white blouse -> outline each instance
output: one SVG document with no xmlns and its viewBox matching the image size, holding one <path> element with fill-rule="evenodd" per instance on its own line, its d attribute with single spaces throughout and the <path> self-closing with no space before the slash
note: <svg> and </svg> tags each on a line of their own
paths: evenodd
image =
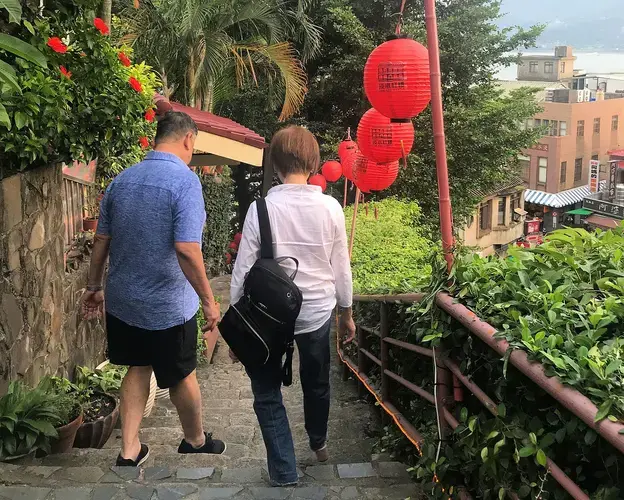
<svg viewBox="0 0 624 500">
<path fill-rule="evenodd" d="M 323 194 L 319 186 L 286 184 L 271 188 L 266 199 L 272 233 L 274 257 L 293 257 L 299 260 L 299 269 L 294 281 L 303 294 L 303 303 L 296 327 L 295 334 L 311 332 L 319 329 L 329 320 L 336 304 L 344 308 L 352 306 L 352 276 L 348 252 L 344 213 L 338 201 L 332 197 Z M 260 234 L 256 203 L 250 206 L 243 228 L 242 237 L 231 280 L 231 303 L 235 304 L 242 296 L 245 276 L 260 256 Z M 281 264 L 288 273 L 294 271 L 295 264 L 288 259 Z"/>
</svg>

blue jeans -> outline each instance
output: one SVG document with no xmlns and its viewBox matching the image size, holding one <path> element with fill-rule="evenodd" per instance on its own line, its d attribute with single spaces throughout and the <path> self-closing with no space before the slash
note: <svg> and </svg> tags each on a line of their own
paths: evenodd
<svg viewBox="0 0 624 500">
<path fill-rule="evenodd" d="M 278 485 L 298 482 L 298 478 L 293 440 L 285 407 L 282 400 L 281 359 L 273 359 L 259 370 L 248 370 L 254 397 L 254 409 L 258 419 L 267 451 L 268 470 L 271 481 Z M 303 390 L 305 426 L 309 439 L 310 448 L 315 452 L 324 446 L 327 438 L 330 398 L 330 320 L 317 331 L 301 334 L 295 336 L 300 358 L 300 378 Z"/>
</svg>

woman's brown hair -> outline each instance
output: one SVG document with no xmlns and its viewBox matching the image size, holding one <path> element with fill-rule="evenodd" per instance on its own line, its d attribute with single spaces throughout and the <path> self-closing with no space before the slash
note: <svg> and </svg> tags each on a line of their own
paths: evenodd
<svg viewBox="0 0 624 500">
<path fill-rule="evenodd" d="M 314 174 L 318 171 L 320 164 L 320 152 L 318 143 L 313 134 L 308 130 L 299 126 L 289 126 L 277 132 L 274 136 L 269 147 L 268 157 L 275 171 L 285 176 L 289 174 Z"/>
</svg>

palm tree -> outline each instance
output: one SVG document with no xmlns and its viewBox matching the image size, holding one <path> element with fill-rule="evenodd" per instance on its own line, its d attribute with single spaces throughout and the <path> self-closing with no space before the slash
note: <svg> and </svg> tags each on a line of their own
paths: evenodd
<svg viewBox="0 0 624 500">
<path fill-rule="evenodd" d="M 307 78 L 296 48 L 289 40 L 299 43 L 304 60 L 315 55 L 320 47 L 320 29 L 311 23 L 306 13 L 310 6 L 309 0 L 149 0 L 142 1 L 138 9 L 130 8 L 124 12 L 129 28 L 128 33 L 122 40 L 132 45 L 138 56 L 143 58 L 160 74 L 167 95 L 192 106 L 210 111 L 216 102 L 230 95 L 243 85 L 256 82 L 265 77 L 275 91 L 283 93 L 284 99 L 280 119 L 284 120 L 295 114 L 302 104 L 307 88 Z"/>
</svg>

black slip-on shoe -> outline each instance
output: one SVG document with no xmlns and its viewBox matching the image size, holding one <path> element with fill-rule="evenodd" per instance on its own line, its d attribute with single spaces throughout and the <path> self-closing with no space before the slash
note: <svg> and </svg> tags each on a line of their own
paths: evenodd
<svg viewBox="0 0 624 500">
<path fill-rule="evenodd" d="M 141 449 L 139 454 L 136 460 L 122 458 L 121 453 L 117 458 L 116 462 L 116 466 L 121 467 L 138 467 L 142 465 L 149 457 L 149 449 L 147 445 L 141 443 Z"/>
<path fill-rule="evenodd" d="M 178 453 L 183 454 L 203 453 L 204 454 L 215 454 L 219 455 L 225 453 L 227 446 L 225 442 L 217 439 L 213 439 L 211 433 L 205 433 L 205 444 L 199 448 L 194 447 L 184 439 L 181 442 L 178 449 Z"/>
</svg>

